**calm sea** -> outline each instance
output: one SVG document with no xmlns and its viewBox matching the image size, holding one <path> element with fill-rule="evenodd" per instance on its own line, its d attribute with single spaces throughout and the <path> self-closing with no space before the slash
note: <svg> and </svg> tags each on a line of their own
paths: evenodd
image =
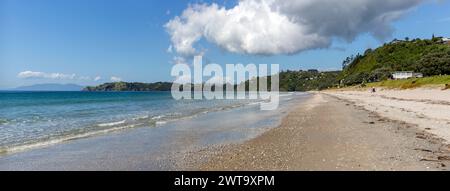
<svg viewBox="0 0 450 191">
<path fill-rule="evenodd" d="M 174 100 L 169 92 L 0 92 L 0 153 L 13 152 L 56 143 L 130 128 L 149 127 L 157 126 L 172 121 L 195 117 L 210 112 L 217 112 L 228 110 L 246 105 L 256 105 L 257 100 Z"/>
</svg>

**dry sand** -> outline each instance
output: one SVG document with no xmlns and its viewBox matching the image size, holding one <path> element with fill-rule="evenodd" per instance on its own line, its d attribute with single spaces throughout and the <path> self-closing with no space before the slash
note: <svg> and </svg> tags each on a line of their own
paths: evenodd
<svg viewBox="0 0 450 191">
<path fill-rule="evenodd" d="M 317 93 L 309 100 L 300 104 L 289 114 L 282 121 L 280 126 L 269 131 L 256 138 L 240 144 L 221 146 L 205 149 L 191 154 L 182 166 L 186 170 L 328 170 L 447 170 L 450 163 L 450 148 L 441 137 L 433 135 L 435 128 L 428 130 L 420 126 L 430 121 L 420 121 L 435 111 L 423 112 L 424 118 L 415 117 L 421 123 L 409 123 L 417 121 L 400 120 L 404 118 L 383 115 L 383 110 L 395 110 L 400 114 L 407 111 L 390 107 L 411 106 L 403 104 L 403 98 L 418 104 L 425 110 L 429 107 L 441 109 L 448 99 L 444 96 L 432 96 L 418 100 L 414 97 L 402 97 L 401 94 L 379 93 L 377 98 L 366 92 L 329 92 L 325 93 Z M 438 119 L 447 120 L 449 119 L 437 111 L 437 115 L 429 116 L 434 120 Z M 366 99 L 382 102 L 383 106 L 377 106 L 375 102 L 367 102 L 361 101 Z M 437 132 L 446 132 L 444 129 Z"/>
<path fill-rule="evenodd" d="M 450 90 L 431 89 L 419 88 L 421 89 L 403 90 L 380 90 L 375 93 L 371 93 L 369 90 L 357 91 L 328 91 L 327 94 L 348 100 L 359 106 L 361 106 L 370 111 L 376 112 L 380 116 L 413 124 L 417 126 L 420 130 L 424 130 L 435 135 L 440 138 L 444 139 L 448 143 L 450 143 Z"/>
</svg>

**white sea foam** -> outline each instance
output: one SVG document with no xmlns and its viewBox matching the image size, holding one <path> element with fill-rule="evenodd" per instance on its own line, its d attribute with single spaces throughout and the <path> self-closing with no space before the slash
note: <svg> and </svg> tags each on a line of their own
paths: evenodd
<svg viewBox="0 0 450 191">
<path fill-rule="evenodd" d="M 158 119 L 160 119 L 166 116 L 164 115 L 160 115 L 152 117 L 153 120 Z"/>
<path fill-rule="evenodd" d="M 152 115 L 144 112 L 124 120 L 101 123 L 97 122 L 89 125 L 87 129 L 75 129 L 74 133 L 69 132 L 59 135 L 53 134 L 56 136 L 49 139 L 32 140 L 31 142 L 24 142 L 20 145 L 11 145 L 3 147 L 0 147 L 0 153 L 4 152 L 9 153 L 19 152 L 30 149 L 44 147 L 75 139 L 79 139 L 83 138 L 120 130 L 124 130 L 128 128 L 148 126 L 162 126 L 168 123 L 175 121 L 194 118 L 202 115 L 206 115 L 211 112 L 217 112 L 234 109 L 240 107 L 248 105 L 257 105 L 266 101 L 262 100 L 256 100 L 249 103 L 243 103 L 220 105 L 207 105 L 199 109 L 186 111 L 182 109 L 163 114 Z M 19 119 L 11 119 L 5 122 L 13 122 Z M 3 117 L 0 122 L 4 122 L 0 126 L 5 126 Z M 297 95 L 295 94 L 289 94 L 286 96 L 293 95 Z M 36 118 L 34 119 L 41 120 L 40 118 Z"/>
<path fill-rule="evenodd" d="M 165 121 L 158 121 L 157 120 L 156 125 L 162 125 L 168 123 Z"/>
<path fill-rule="evenodd" d="M 127 126 L 123 126 L 112 128 L 100 130 L 87 132 L 81 134 L 73 135 L 69 135 L 62 137 L 45 141 L 22 145 L 9 147 L 0 149 L 0 153 L 5 152 L 9 154 L 31 149 L 44 147 L 60 143 L 71 140 L 84 138 L 108 133 L 110 132 L 122 130 L 135 127 L 137 125 L 125 125 Z"/>
<path fill-rule="evenodd" d="M 121 121 L 113 122 L 105 123 L 97 124 L 97 126 L 102 127 L 108 127 L 120 125 L 125 123 L 126 121 L 127 120 L 123 120 Z"/>
<path fill-rule="evenodd" d="M 149 118 L 149 116 L 147 115 L 141 115 L 143 116 L 139 116 L 131 119 L 135 121 L 137 120 L 140 120 Z"/>
</svg>

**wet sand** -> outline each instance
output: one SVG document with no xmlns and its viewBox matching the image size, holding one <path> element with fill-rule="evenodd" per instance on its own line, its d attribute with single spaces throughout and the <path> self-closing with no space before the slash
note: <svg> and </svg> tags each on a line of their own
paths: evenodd
<svg viewBox="0 0 450 191">
<path fill-rule="evenodd" d="M 416 125 L 380 116 L 375 112 L 366 110 L 365 108 L 350 101 L 321 93 L 317 93 L 305 102 L 296 106 L 282 121 L 281 125 L 255 138 L 240 144 L 236 144 L 206 148 L 189 154 L 181 165 L 184 170 L 315 170 L 447 170 L 450 163 L 450 148 L 443 139 L 437 137 L 423 130 Z"/>
<path fill-rule="evenodd" d="M 256 137 L 266 131 L 278 125 L 283 117 L 289 112 L 296 103 L 301 103 L 311 95 L 306 93 L 298 93 L 282 97 L 278 110 L 268 111 L 261 111 L 258 104 L 247 105 L 235 108 L 201 114 L 195 117 L 173 121 L 154 127 L 133 128 L 80 139 L 72 140 L 15 153 L 0 154 L 0 171 L 9 170 L 15 171 L 26 170 L 121 170 L 127 171 L 134 170 L 175 170 L 184 168 L 183 163 L 186 159 L 186 153 L 194 153 L 205 148 L 234 143 L 239 143 Z"/>
</svg>

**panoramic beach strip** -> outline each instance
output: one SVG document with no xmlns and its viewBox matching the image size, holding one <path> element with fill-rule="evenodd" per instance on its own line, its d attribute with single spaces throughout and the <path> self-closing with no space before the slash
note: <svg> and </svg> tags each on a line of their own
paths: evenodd
<svg viewBox="0 0 450 191">
<path fill-rule="evenodd" d="M 311 177 L 329 185 L 336 185 L 321 178 L 323 171 L 450 171 L 450 1 L 416 0 L 213 0 L 164 1 L 87 0 L 0 0 L 0 171 L 146 171 L 157 178 L 149 178 L 151 189 L 155 185 L 174 190 L 215 189 L 225 185 L 235 190 L 250 188 L 273 191 L 279 184 L 299 186 L 310 171 L 322 171 Z M 359 181 L 345 176 L 351 184 Z"/>
<path fill-rule="evenodd" d="M 435 86 L 410 89 L 395 89 L 376 87 L 377 91 L 373 93 L 371 88 L 352 88 L 317 91 L 301 94 L 285 94 L 286 100 L 278 111 L 264 113 L 258 111 L 256 105 L 251 103 L 222 110 L 217 110 L 195 116 L 180 119 L 151 127 L 134 129 L 119 123 L 110 123 L 111 127 L 125 127 L 86 136 L 71 137 L 60 142 L 49 142 L 5 155 L 1 159 L 0 169 L 6 170 L 159 170 L 309 170 L 448 170 L 450 151 L 450 124 L 448 112 L 450 108 L 449 91 Z M 216 118 L 225 122 L 215 122 Z M 153 140 L 162 138 L 167 140 Z"/>
</svg>

